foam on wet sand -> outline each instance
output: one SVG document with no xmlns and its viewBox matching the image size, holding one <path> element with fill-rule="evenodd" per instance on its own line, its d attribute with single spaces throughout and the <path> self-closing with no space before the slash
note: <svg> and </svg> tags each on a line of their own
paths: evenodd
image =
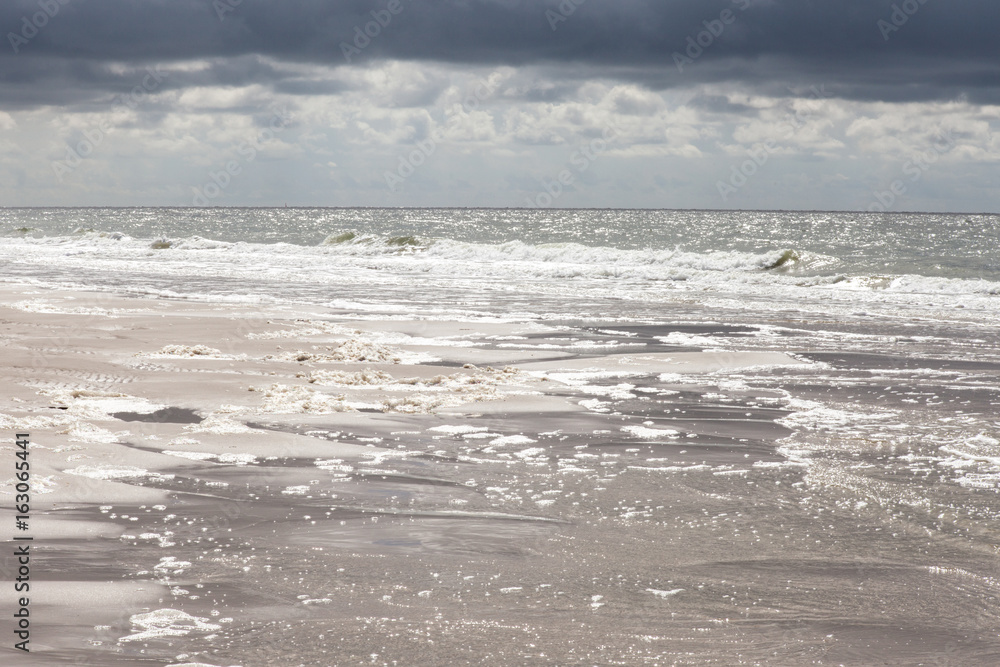
<svg viewBox="0 0 1000 667">
<path fill-rule="evenodd" d="M 35 547 L 48 550 L 50 581 L 39 582 L 40 627 L 67 631 L 61 645 L 46 647 L 118 664 L 271 665 L 275 656 L 294 649 L 298 665 L 358 661 L 381 651 L 425 664 L 461 661 L 470 642 L 499 647 L 538 645 L 537 652 L 503 654 L 508 661 L 542 660 L 536 653 L 558 654 L 560 662 L 651 661 L 674 646 L 728 645 L 744 635 L 736 617 L 747 619 L 774 641 L 786 632 L 769 619 L 791 617 L 815 588 L 813 579 L 788 581 L 789 561 L 834 563 L 866 545 L 832 521 L 819 531 L 817 521 L 839 511 L 864 514 L 886 507 L 912 523 L 927 500 L 862 472 L 909 414 L 905 403 L 875 406 L 847 400 L 860 384 L 852 375 L 830 390 L 828 363 L 762 345 L 749 349 L 712 335 L 651 330 L 639 347 L 635 332 L 608 328 L 603 344 L 562 343 L 569 326 L 530 320 L 491 321 L 359 319 L 316 307 L 228 305 L 59 292 L 0 286 L 0 317 L 4 321 L 0 427 L 31 431 Z M 993 434 L 931 442 L 940 460 L 913 455 L 910 468 L 944 466 L 965 490 L 995 486 L 990 470 L 1000 459 Z M 848 577 L 820 578 L 858 614 L 880 598 L 925 600 L 876 568 L 870 571 L 871 599 Z M 118 614 L 79 624 L 100 585 Z M 812 633 L 802 639 L 804 655 L 817 656 L 830 640 Z M 966 592 L 993 590 L 989 581 L 964 577 Z M 951 571 L 922 568 L 919 576 L 958 581 Z M 9 512 L 1 511 L 0 536 L 10 538 Z M 939 601 L 945 611 L 962 605 L 959 594 Z M 629 617 L 635 633 L 605 619 Z M 858 457 L 857 469 L 836 464 L 837 458 Z M 10 494 L 13 481 L 0 474 L 0 493 Z M 903 388 L 902 400 L 917 401 L 920 393 Z M 836 625 L 842 612 L 831 611 L 822 621 Z"/>
</svg>

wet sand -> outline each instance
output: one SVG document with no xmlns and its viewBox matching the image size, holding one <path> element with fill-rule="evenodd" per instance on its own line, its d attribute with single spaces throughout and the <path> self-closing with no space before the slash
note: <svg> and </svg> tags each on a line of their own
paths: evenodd
<svg viewBox="0 0 1000 667">
<path fill-rule="evenodd" d="M 994 480 L 987 496 L 943 473 L 974 474 L 967 466 L 944 467 L 928 456 L 946 444 L 921 440 L 922 426 L 961 415 L 986 419 L 998 401 L 998 367 L 925 354 L 831 351 L 824 344 L 744 339 L 754 328 L 739 324 L 610 326 L 592 322 L 361 321 L 324 309 L 246 307 L 4 286 L 0 291 L 0 338 L 4 344 L 0 414 L 5 431 L 32 433 L 32 655 L 0 647 L 2 660 L 29 665 L 647 664 L 652 665 L 984 665 L 1000 663 L 1000 569 L 992 520 L 1000 510 Z M 13 513 L 7 501 L 0 512 L 0 536 L 12 538 Z M 9 582 L 15 565 L 7 554 L 0 563 Z M 726 348 L 710 347 L 706 339 L 739 341 Z M 0 453 L 12 466 L 14 449 L 7 444 Z"/>
</svg>

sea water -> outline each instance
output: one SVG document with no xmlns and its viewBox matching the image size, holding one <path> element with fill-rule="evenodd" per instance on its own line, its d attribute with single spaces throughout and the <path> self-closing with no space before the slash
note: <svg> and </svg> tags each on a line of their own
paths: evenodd
<svg viewBox="0 0 1000 667">
<path fill-rule="evenodd" d="M 767 310 L 800 303 L 838 311 L 871 304 L 888 313 L 895 307 L 975 307 L 989 314 L 1000 283 L 1000 215 L 606 210 L 410 209 L 89 209 L 3 209 L 0 213 L 4 278 L 101 289 L 122 283 L 136 293 L 328 303 L 347 296 L 365 303 L 420 308 L 428 287 L 484 297 L 481 312 L 503 312 L 525 292 L 562 302 L 567 294 L 629 302 L 652 309 L 686 293 Z"/>
</svg>

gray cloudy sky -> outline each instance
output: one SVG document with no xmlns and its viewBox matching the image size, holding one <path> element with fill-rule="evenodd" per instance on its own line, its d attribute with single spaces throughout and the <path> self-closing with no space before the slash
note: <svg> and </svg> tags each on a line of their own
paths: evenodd
<svg viewBox="0 0 1000 667">
<path fill-rule="evenodd" d="M 1000 211 L 995 188 L 1000 179 L 1000 3 L 991 0 L 68 0 L 5 0 L 0 9 L 0 205 L 386 205 L 841 209 Z"/>
</svg>

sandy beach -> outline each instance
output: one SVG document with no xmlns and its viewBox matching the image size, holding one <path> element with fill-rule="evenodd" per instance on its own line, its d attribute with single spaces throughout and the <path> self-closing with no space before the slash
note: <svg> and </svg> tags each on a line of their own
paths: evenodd
<svg viewBox="0 0 1000 667">
<path fill-rule="evenodd" d="M 995 652 L 990 604 L 997 581 L 992 548 L 963 548 L 954 529 L 903 556 L 892 556 L 902 541 L 920 540 L 927 519 L 899 514 L 899 506 L 919 510 L 928 500 L 885 491 L 894 480 L 866 478 L 824 462 L 807 463 L 789 442 L 803 428 L 822 440 L 840 427 L 858 447 L 852 456 L 878 457 L 881 445 L 864 446 L 867 417 L 804 404 L 809 372 L 836 362 L 773 350 L 628 347 L 641 336 L 679 342 L 682 337 L 740 335 L 740 326 L 636 327 L 629 331 L 523 322 L 348 318 L 324 308 L 239 306 L 7 285 L 0 292 L 4 350 L 0 418 L 6 431 L 31 433 L 34 650 L 26 664 L 160 665 L 493 664 L 696 664 L 709 646 L 721 664 L 806 664 L 864 664 L 870 652 L 897 652 L 905 665 L 948 645 Z M 4 504 L 3 539 L 13 538 L 13 512 Z M 982 604 L 978 619 L 967 616 L 970 590 Z M 797 405 L 778 386 L 799 385 Z M 866 366 L 893 369 L 873 354 Z M 870 541 L 884 531 L 893 532 L 890 543 Z M 17 567 L 7 555 L 6 578 Z M 0 492 L 12 494 L 13 477 Z"/>
<path fill-rule="evenodd" d="M 531 333 L 535 326 L 438 322 L 349 322 L 321 314 L 245 309 L 78 292 L 56 292 L 6 287 L 3 293 L 5 354 L 3 409 L 5 428 L 31 432 L 36 551 L 47 565 L 38 582 L 39 634 L 59 639 L 35 650 L 53 657 L 94 654 L 97 662 L 133 664 L 138 648 L 169 654 L 171 645 L 191 645 L 177 654 L 197 652 L 199 639 L 227 630 L 216 617 L 240 624 L 274 615 L 300 619 L 292 634 L 322 623 L 356 622 L 357 611 L 398 607 L 387 598 L 413 598 L 424 613 L 457 603 L 453 580 L 443 590 L 426 568 L 467 571 L 479 596 L 525 597 L 524 575 L 530 573 L 528 589 L 559 604 L 569 593 L 559 570 L 543 576 L 525 557 L 550 551 L 545 542 L 576 538 L 560 535 L 578 495 L 588 496 L 583 480 L 622 470 L 621 458 L 643 463 L 639 448 L 623 454 L 615 436 L 628 427 L 659 452 L 654 468 L 685 466 L 670 443 L 679 432 L 583 410 L 567 385 L 546 375 L 619 378 L 654 372 L 696 373 L 768 363 L 800 363 L 780 353 L 721 354 L 696 352 L 589 359 L 552 350 L 532 351 L 471 348 L 470 341 Z M 257 589 L 246 581 L 279 569 L 288 551 L 329 554 L 334 562 L 307 568 L 322 581 L 299 581 L 288 591 Z M 554 452 L 560 452 L 559 474 L 545 473 L 537 490 L 503 486 L 511 467 L 549 467 Z M 695 467 L 735 459 L 736 429 L 713 430 L 718 441 L 704 448 Z M 602 596 L 595 592 L 565 604 L 566 610 L 600 608 Z M 386 580 L 385 561 L 425 561 Z M 487 618 L 453 619 L 492 628 L 503 616 L 486 604 Z M 774 437 L 773 415 L 761 415 L 758 436 Z M 144 614 L 161 615 L 143 632 L 135 620 Z M 261 553 L 248 553 L 245 544 L 259 541 Z M 445 332 L 453 332 L 454 345 L 441 344 Z M 3 521 L 9 539 L 13 521 Z"/>
</svg>

